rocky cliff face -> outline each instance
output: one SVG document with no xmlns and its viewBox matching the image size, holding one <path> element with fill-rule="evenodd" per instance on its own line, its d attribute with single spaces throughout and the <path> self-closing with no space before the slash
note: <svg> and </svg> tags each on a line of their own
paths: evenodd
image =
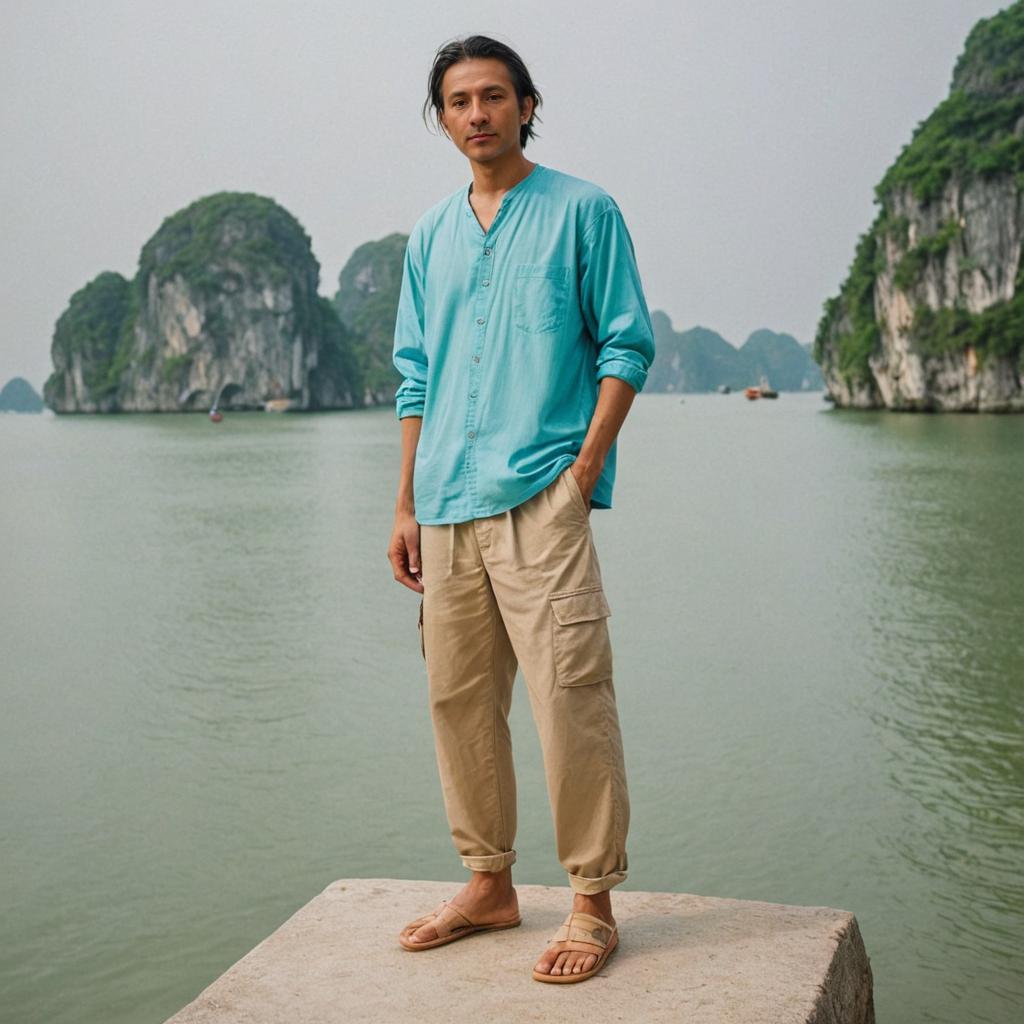
<svg viewBox="0 0 1024 1024">
<path fill-rule="evenodd" d="M 1024 24 L 1024 3 L 1018 3 L 973 28 L 955 70 L 950 95 L 920 127 L 876 190 L 879 213 L 859 242 L 850 273 L 838 296 L 827 302 L 814 347 L 831 397 L 841 406 L 903 410 L 1024 411 Z"/>
<path fill-rule="evenodd" d="M 142 250 L 137 277 L 129 283 L 118 275 L 102 275 L 76 295 L 54 334 L 54 372 L 43 391 L 48 404 L 58 412 L 187 411 L 211 408 L 259 409 L 270 399 L 289 399 L 293 409 L 345 408 L 362 403 L 361 377 L 349 338 L 328 301 L 317 295 L 319 271 L 308 237 L 294 218 L 271 200 L 250 194 L 222 193 L 200 200 L 169 218 Z"/>
<path fill-rule="evenodd" d="M 115 410 L 117 379 L 111 368 L 125 333 L 130 330 L 133 318 L 131 283 L 117 272 L 103 272 L 72 296 L 68 308 L 57 321 L 51 351 L 55 369 L 44 385 L 43 397 L 46 404 L 57 412 L 106 412 Z"/>
<path fill-rule="evenodd" d="M 367 403 L 389 403 L 394 401 L 395 391 L 402 379 L 392 364 L 394 330 L 401 284 L 403 259 L 408 235 L 394 233 L 379 240 L 366 243 L 357 248 L 341 270 L 333 304 L 340 320 L 356 337 L 356 346 L 364 373 L 365 399 Z"/>
</svg>

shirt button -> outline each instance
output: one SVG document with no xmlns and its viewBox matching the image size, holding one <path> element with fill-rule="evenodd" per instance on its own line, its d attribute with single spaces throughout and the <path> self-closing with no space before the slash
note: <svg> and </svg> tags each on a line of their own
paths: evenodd
<svg viewBox="0 0 1024 1024">
<path fill-rule="evenodd" d="M 479 356 L 475 356 L 474 355 L 473 360 L 476 364 L 480 362 L 480 358 Z"/>
<path fill-rule="evenodd" d="M 486 280 L 482 282 L 483 287 L 487 287 L 491 284 L 489 280 Z"/>
<path fill-rule="evenodd" d="M 476 323 L 479 325 L 483 325 L 485 322 L 484 318 L 477 318 Z"/>
<path fill-rule="evenodd" d="M 470 397 L 475 397 L 479 394 L 477 389 L 473 389 L 470 393 Z"/>
<path fill-rule="evenodd" d="M 483 251 L 485 256 L 490 256 L 492 250 L 489 248 L 485 248 Z"/>
<path fill-rule="evenodd" d="M 467 435 L 469 439 L 473 439 L 476 436 L 474 431 L 469 431 Z"/>
</svg>

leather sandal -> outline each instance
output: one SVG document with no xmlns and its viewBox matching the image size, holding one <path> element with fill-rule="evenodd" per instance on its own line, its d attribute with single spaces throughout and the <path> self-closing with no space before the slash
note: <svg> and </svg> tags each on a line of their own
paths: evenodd
<svg viewBox="0 0 1024 1024">
<path fill-rule="evenodd" d="M 583 912 L 571 911 L 549 944 L 563 942 L 568 944 L 559 952 L 571 950 L 592 954 L 597 954 L 593 948 L 585 948 L 584 944 L 600 947 L 601 951 L 595 964 L 590 970 L 576 973 L 554 975 L 534 969 L 532 973 L 535 980 L 551 983 L 572 983 L 586 980 L 598 972 L 618 946 L 617 925 L 613 926 L 594 916 Z"/>
<path fill-rule="evenodd" d="M 444 900 L 428 914 L 409 923 L 399 935 L 399 942 L 407 950 L 418 951 L 450 943 L 476 932 L 499 930 L 515 927 L 521 924 L 521 918 L 517 913 L 516 918 L 501 922 L 474 923 L 448 900 Z M 412 942 L 407 940 L 406 935 L 426 924 L 432 925 L 437 932 L 437 938 L 421 942 Z"/>
</svg>

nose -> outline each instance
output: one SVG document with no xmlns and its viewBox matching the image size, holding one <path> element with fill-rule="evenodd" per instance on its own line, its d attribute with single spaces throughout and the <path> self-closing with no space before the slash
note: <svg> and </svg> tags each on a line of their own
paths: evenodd
<svg viewBox="0 0 1024 1024">
<path fill-rule="evenodd" d="M 488 117 L 485 107 L 478 101 L 474 99 L 470 117 L 470 121 L 473 126 L 487 123 Z"/>
</svg>

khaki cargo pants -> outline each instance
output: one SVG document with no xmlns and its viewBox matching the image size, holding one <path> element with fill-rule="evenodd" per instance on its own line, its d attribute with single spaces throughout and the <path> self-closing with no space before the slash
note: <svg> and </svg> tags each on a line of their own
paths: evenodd
<svg viewBox="0 0 1024 1024">
<path fill-rule="evenodd" d="M 422 593 L 420 625 L 439 773 L 453 842 L 466 868 L 494 872 L 514 863 L 517 821 L 516 786 L 508 717 L 517 666 L 521 665 L 541 742 L 559 859 L 575 892 L 591 894 L 609 889 L 626 879 L 629 804 L 620 729 L 614 692 L 607 604 L 585 499 L 568 466 L 549 486 L 515 508 L 496 515 L 457 524 L 420 526 Z"/>
</svg>

